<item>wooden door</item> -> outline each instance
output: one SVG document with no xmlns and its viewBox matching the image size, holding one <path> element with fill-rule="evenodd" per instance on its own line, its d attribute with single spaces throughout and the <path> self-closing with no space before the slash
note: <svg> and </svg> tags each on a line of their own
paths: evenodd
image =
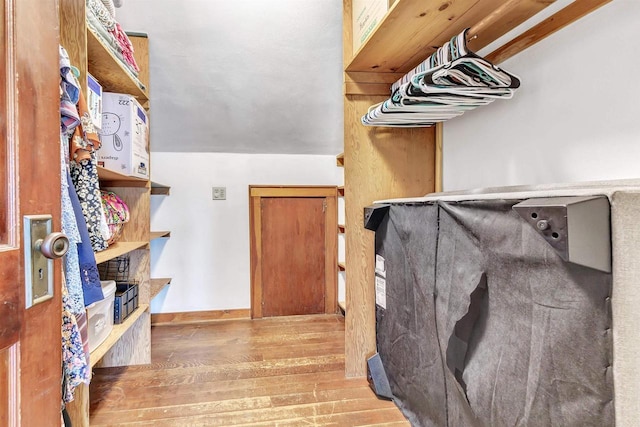
<svg viewBox="0 0 640 427">
<path fill-rule="evenodd" d="M 337 232 L 336 187 L 250 187 L 252 299 L 252 318 L 290 315 L 328 313 L 336 313 L 337 275 Z"/>
<path fill-rule="evenodd" d="M 58 33 L 57 1 L 53 0 L 0 0 L 0 65 L 2 70 L 0 88 L 0 126 L 2 138 L 0 142 L 0 426 L 60 426 L 61 384 L 61 303 L 60 292 L 61 266 L 59 260 L 54 263 L 54 298 L 25 310 L 23 215 L 42 214 L 53 214 L 53 230 L 60 230 L 59 100 Z"/>
</svg>

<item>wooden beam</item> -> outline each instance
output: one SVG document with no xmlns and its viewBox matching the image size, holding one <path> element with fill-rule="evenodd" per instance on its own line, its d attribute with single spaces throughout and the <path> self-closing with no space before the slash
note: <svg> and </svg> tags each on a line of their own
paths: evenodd
<svg viewBox="0 0 640 427">
<path fill-rule="evenodd" d="M 332 186 L 327 187 L 325 186 L 289 186 L 285 187 L 271 186 L 251 186 L 250 191 L 250 197 L 329 197 L 336 197 L 336 187 Z"/>
<path fill-rule="evenodd" d="M 378 83 L 372 84 L 353 82 L 345 82 L 344 87 L 344 93 L 347 95 L 367 95 L 374 96 L 378 95 L 390 97 L 390 89 L 391 84 Z"/>
<path fill-rule="evenodd" d="M 344 72 L 344 93 L 347 95 L 373 95 L 390 96 L 390 88 L 393 83 L 398 80 L 404 75 L 403 73 L 373 72 Z"/>
<path fill-rule="evenodd" d="M 435 192 L 443 192 L 443 122 L 438 122 L 435 127 L 435 166 L 434 170 L 435 180 Z"/>
<path fill-rule="evenodd" d="M 434 128 L 392 129 L 361 126 L 360 119 L 370 105 L 385 99 L 380 97 L 366 96 L 345 96 L 344 138 L 345 146 L 345 239 L 345 265 L 349 267 L 345 301 L 349 309 L 346 313 L 345 372 L 348 377 L 366 376 L 366 360 L 375 350 L 375 297 L 372 284 L 374 279 L 374 234 L 363 227 L 363 208 L 376 200 L 391 198 L 421 196 L 434 190 L 434 171 L 432 166 L 435 162 Z"/>
<path fill-rule="evenodd" d="M 495 64 L 501 63 L 563 28 L 610 2 L 612 0 L 577 0 L 567 6 L 514 39 L 485 57 L 488 60 Z"/>
</svg>

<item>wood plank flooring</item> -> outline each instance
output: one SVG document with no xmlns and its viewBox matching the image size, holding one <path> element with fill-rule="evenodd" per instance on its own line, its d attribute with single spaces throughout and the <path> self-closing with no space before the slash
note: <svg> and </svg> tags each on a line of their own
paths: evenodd
<svg viewBox="0 0 640 427">
<path fill-rule="evenodd" d="M 410 426 L 393 403 L 376 399 L 365 379 L 344 379 L 344 317 L 337 315 L 316 315 L 312 316 L 292 316 L 255 320 L 239 319 L 187 324 L 154 326 L 152 330 L 152 361 L 150 365 L 96 369 L 91 386 L 91 426 L 310 426 Z"/>
</svg>

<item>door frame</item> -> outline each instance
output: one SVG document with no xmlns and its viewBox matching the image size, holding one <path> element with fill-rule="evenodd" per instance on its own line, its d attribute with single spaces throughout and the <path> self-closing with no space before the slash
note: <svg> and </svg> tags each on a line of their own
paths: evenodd
<svg viewBox="0 0 640 427">
<path fill-rule="evenodd" d="M 325 313 L 332 314 L 337 312 L 337 282 L 338 278 L 337 261 L 338 235 L 337 202 L 337 186 L 284 186 L 249 185 L 250 250 L 251 292 L 251 318 L 262 318 L 262 264 L 261 199 L 277 197 L 311 197 L 324 198 L 326 202 L 325 225 Z"/>
</svg>

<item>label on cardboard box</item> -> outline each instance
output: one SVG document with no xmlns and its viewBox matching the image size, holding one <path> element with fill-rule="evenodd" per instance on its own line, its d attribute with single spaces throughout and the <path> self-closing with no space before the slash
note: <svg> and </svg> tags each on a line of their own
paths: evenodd
<svg viewBox="0 0 640 427">
<path fill-rule="evenodd" d="M 146 112 L 132 95 L 104 92 L 103 100 L 102 128 L 99 133 L 102 146 L 98 153 L 98 164 L 122 174 L 143 178 L 149 178 L 148 124 Z"/>
<path fill-rule="evenodd" d="M 352 0 L 352 23 L 353 53 L 357 52 L 364 42 L 382 20 L 389 9 L 389 4 L 394 4 L 388 0 Z"/>
<path fill-rule="evenodd" d="M 87 74 L 87 86 L 88 90 L 87 103 L 88 109 L 94 126 L 97 130 L 101 130 L 102 116 L 102 97 L 103 91 L 102 87 L 98 82 L 91 74 Z"/>
</svg>

